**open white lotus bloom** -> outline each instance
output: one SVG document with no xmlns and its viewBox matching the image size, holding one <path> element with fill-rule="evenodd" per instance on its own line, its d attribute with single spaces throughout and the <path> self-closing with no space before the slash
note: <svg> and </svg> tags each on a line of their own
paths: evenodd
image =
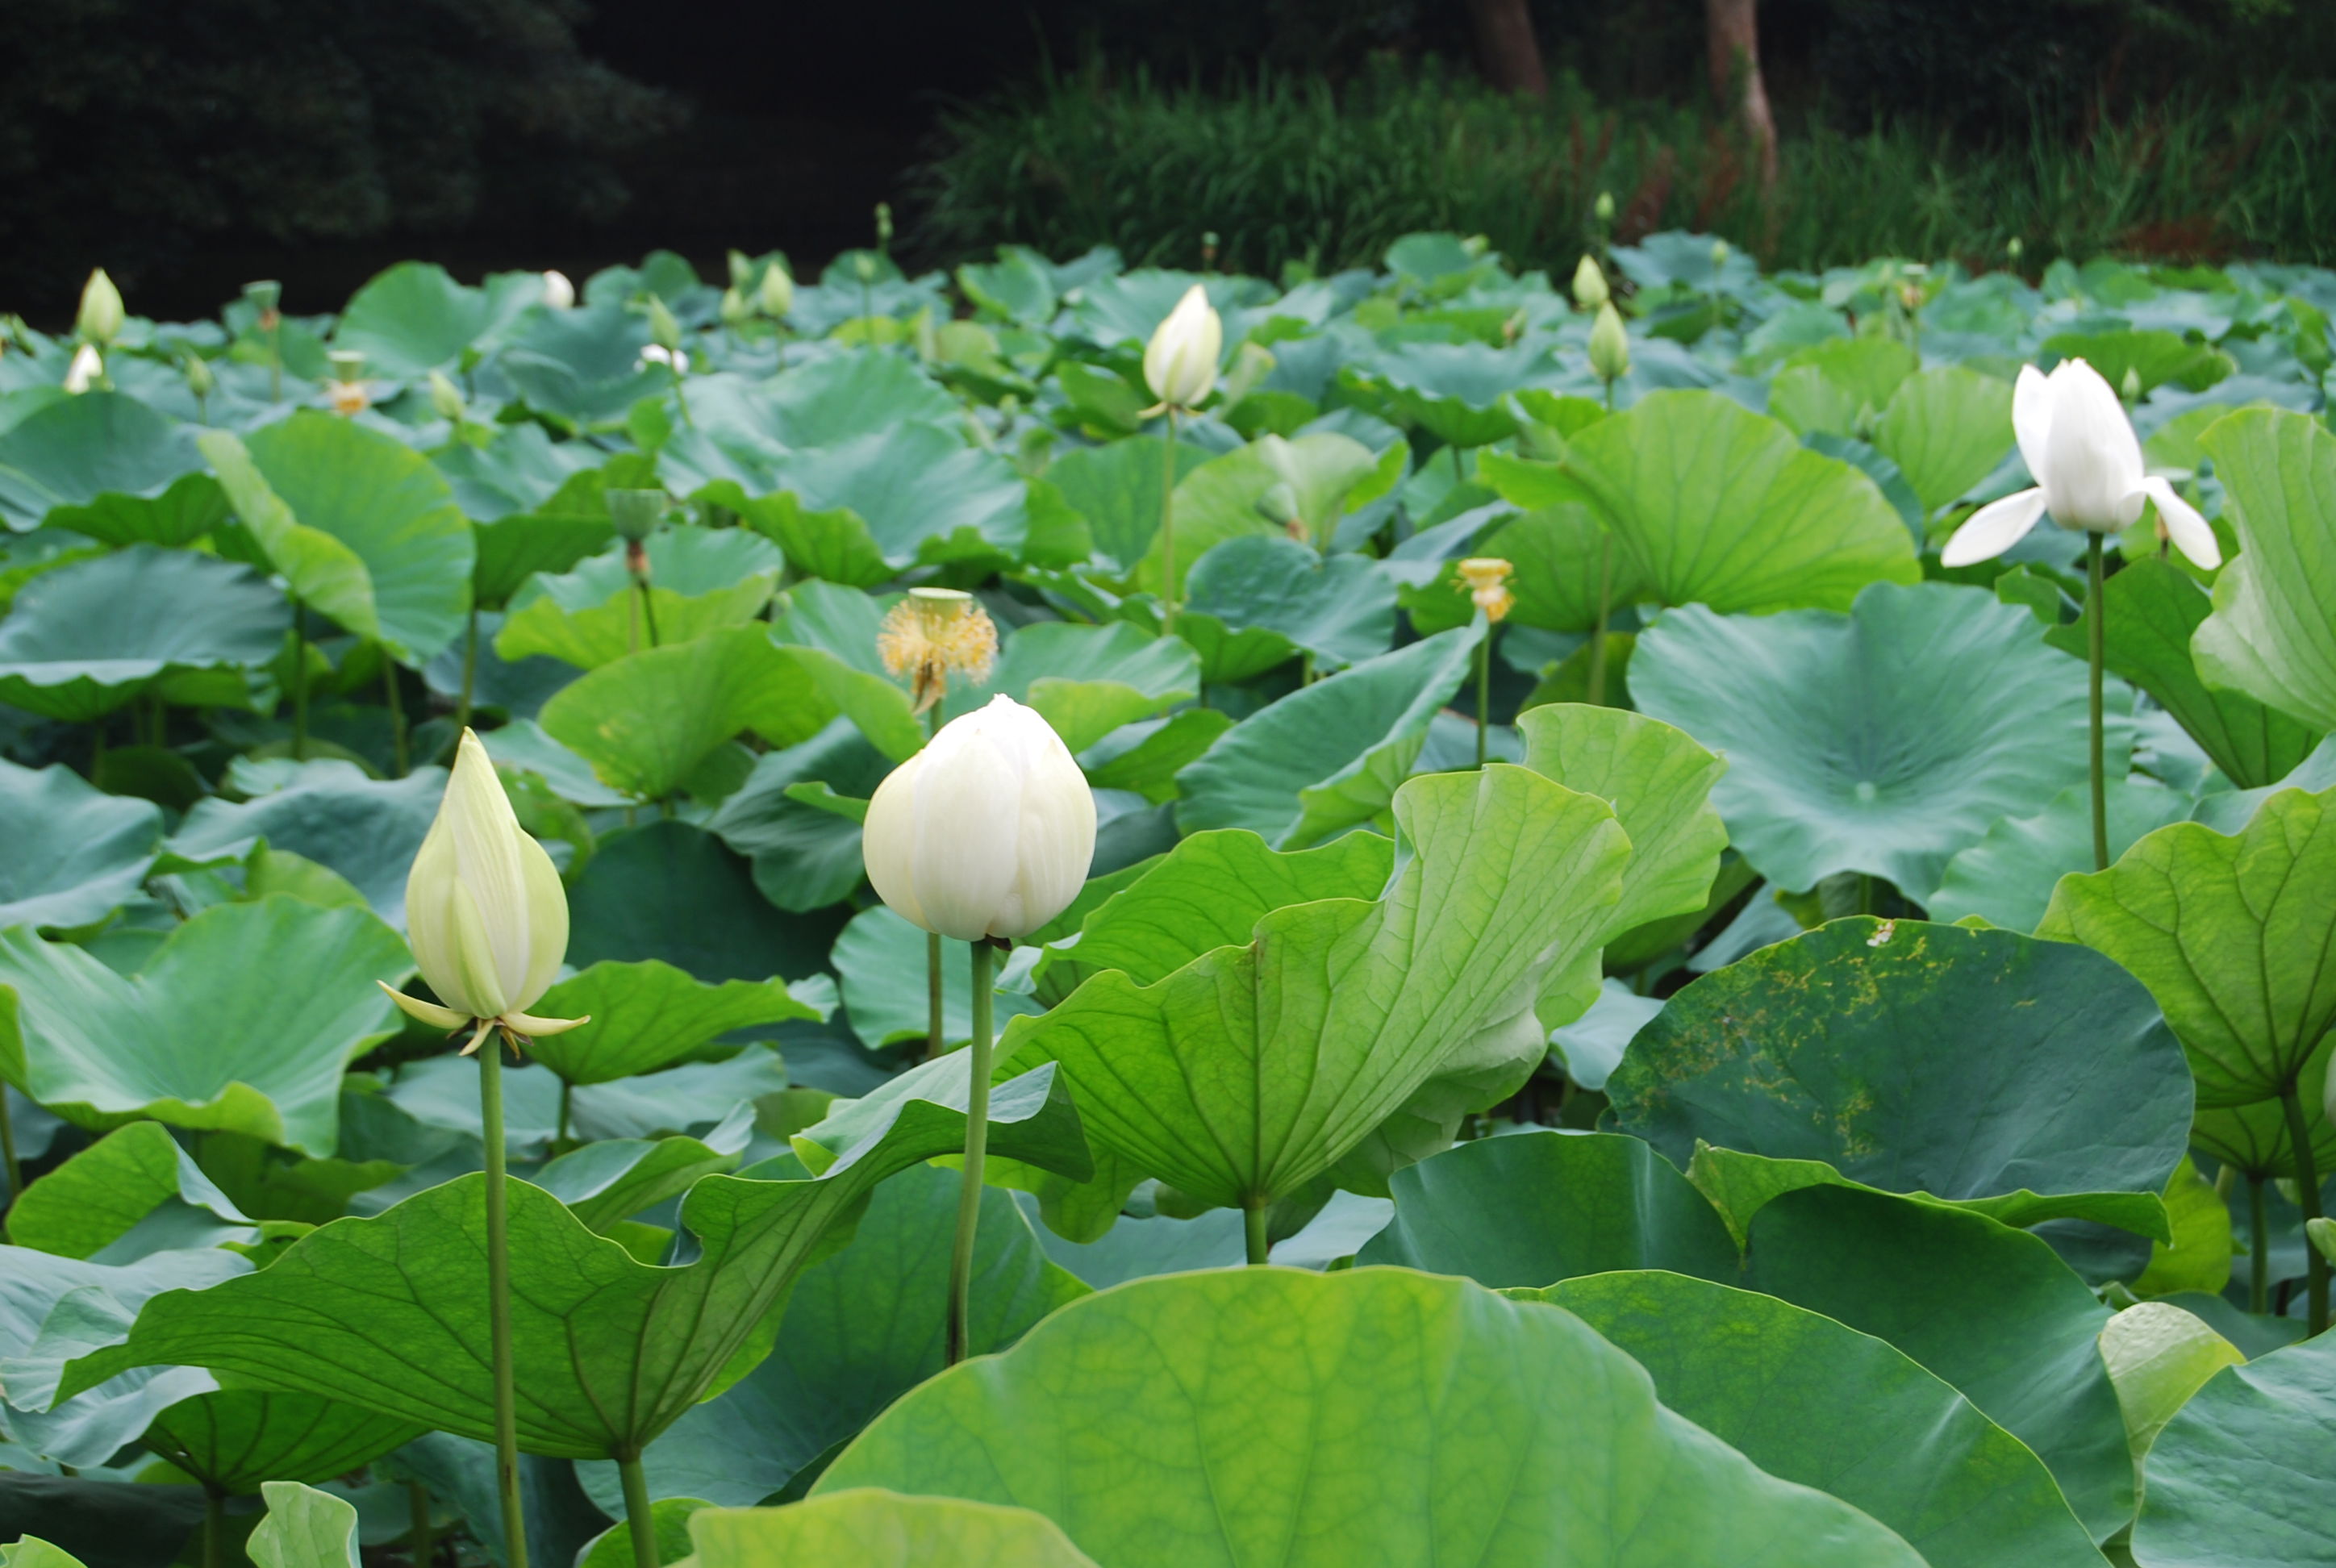
<svg viewBox="0 0 2336 1568">
<path fill-rule="evenodd" d="M 961 940 L 1025 936 L 1059 915 L 1082 888 L 1095 852 L 1096 818 L 1093 794 L 1077 764 L 1047 722 L 1032 709 L 1000 695 L 985 706 L 949 722 L 925 747 L 886 777 L 871 801 L 863 826 L 863 857 L 873 889 L 893 911 L 922 929 Z"/>
<path fill-rule="evenodd" d="M 1197 406 L 1214 387 L 1222 344 L 1222 326 L 1202 286 L 1195 284 L 1188 289 L 1173 311 L 1155 327 L 1144 356 L 1144 372 L 1149 388 L 1163 405 L 1185 410 Z"/>
<path fill-rule="evenodd" d="M 2083 358 L 2063 360 L 2048 377 L 2032 366 L 2023 366 L 2015 389 L 2013 417 L 2018 446 L 2037 486 L 1989 503 L 1965 521 L 1942 550 L 1942 565 L 1958 567 L 1997 557 L 2024 537 L 2044 513 L 2067 529 L 2109 534 L 2131 526 L 2153 500 L 2171 541 L 2202 569 L 2220 565 L 2220 550 L 2210 525 L 2164 478 L 2146 475 L 2140 443 L 2114 389 Z"/>
<path fill-rule="evenodd" d="M 538 1018 L 522 1010 L 540 998 L 558 976 L 569 938 L 569 912 L 560 875 L 544 849 L 521 827 L 492 761 L 473 733 L 465 728 L 440 810 L 414 860 L 407 883 L 408 937 L 421 974 L 445 1005 L 435 1005 L 383 986 L 400 1008 L 425 1023 L 451 1029 L 477 1027 L 469 1049 L 475 1048 L 489 1024 L 499 1024 L 523 1037 L 556 1034 L 589 1020 Z"/>
</svg>

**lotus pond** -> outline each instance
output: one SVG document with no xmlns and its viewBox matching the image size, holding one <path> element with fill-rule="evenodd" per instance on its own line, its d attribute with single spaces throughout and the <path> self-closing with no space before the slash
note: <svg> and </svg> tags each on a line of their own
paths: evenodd
<svg viewBox="0 0 2336 1568">
<path fill-rule="evenodd" d="M 584 281 L 395 267 L 326 317 L 283 314 L 270 285 L 193 324 L 95 311 L 57 339 L 10 321 L 0 361 L 0 1078 L 10 1200 L 0 1261 L 0 1543 L 7 1568 L 865 1564 L 1311 1568 L 1465 1563 L 1599 1568 L 2307 1568 L 2336 1562 L 2336 1340 L 2328 1323 L 2336 906 L 2336 441 L 2324 418 L 2336 272 L 2054 265 L 2039 280 L 1941 264 L 1770 276 L 1706 236 L 1659 234 L 1555 285 L 1458 236 L 1416 234 L 1372 270 L 1268 281 L 1027 252 L 920 278 L 861 251 L 799 283 L 764 256 L 709 282 L 668 253 Z M 1001 951 L 927 936 L 871 890 L 861 842 L 871 795 L 937 727 L 1007 696 L 1044 717 L 1094 794 L 1093 864 L 1066 909 Z M 530 1014 L 590 1021 L 480 1066 L 376 985 L 422 997 L 406 884 L 468 726 L 565 893 L 566 962 Z M 1966 520 L 2038 484 L 2053 515 L 1986 560 L 1942 564 Z M 946 1365 L 951 1255 L 966 1192 L 976 1210 L 965 1363 Z M 965 1183 L 974 1039 L 994 1027 L 981 1183 Z M 1145 350 L 1195 286 L 1218 334 L 1180 337 L 1173 389 Z M 2089 430 L 2020 373 L 2084 362 Z M 2068 527 L 2095 450 L 2120 456 L 2101 522 Z M 508 1358 L 488 1283 L 509 1259 Z M 1591 349 L 1609 283 L 1626 322 Z"/>
</svg>

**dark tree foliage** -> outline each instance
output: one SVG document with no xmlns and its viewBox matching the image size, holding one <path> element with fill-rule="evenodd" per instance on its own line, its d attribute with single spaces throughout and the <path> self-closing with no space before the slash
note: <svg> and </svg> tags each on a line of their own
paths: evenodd
<svg viewBox="0 0 2336 1568">
<path fill-rule="evenodd" d="M 126 280 L 222 233 L 274 245 L 452 231 L 490 217 L 499 225 L 605 219 L 628 199 L 610 160 L 674 122 L 676 102 L 582 55 L 573 32 L 586 8 L 566 0 L 0 0 L 0 299 L 54 299 L 100 262 Z"/>
</svg>

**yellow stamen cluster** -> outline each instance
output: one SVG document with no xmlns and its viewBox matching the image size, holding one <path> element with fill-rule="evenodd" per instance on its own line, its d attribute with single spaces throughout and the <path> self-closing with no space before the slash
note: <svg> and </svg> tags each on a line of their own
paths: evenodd
<svg viewBox="0 0 2336 1568">
<path fill-rule="evenodd" d="M 1514 597 L 1505 584 L 1514 569 L 1510 561 L 1500 558 L 1468 558 L 1458 562 L 1456 569 L 1461 581 L 1457 586 L 1468 594 L 1475 607 L 1484 610 L 1490 622 L 1500 622 L 1514 606 Z"/>
<path fill-rule="evenodd" d="M 970 685 L 987 681 L 995 665 L 998 644 L 996 625 L 970 594 L 948 589 L 915 588 L 888 612 L 878 633 L 878 650 L 887 671 L 895 677 L 910 678 L 917 714 L 926 713 L 943 697 L 951 674 L 963 676 Z"/>
<path fill-rule="evenodd" d="M 363 382 L 336 381 L 329 385 L 328 394 L 332 411 L 344 417 L 350 417 L 365 411 L 370 406 L 370 393 Z"/>
</svg>

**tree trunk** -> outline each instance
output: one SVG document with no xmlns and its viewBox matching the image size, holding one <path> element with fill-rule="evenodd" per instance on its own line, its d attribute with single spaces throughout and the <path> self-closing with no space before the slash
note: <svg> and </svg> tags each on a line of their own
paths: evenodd
<svg viewBox="0 0 2336 1568">
<path fill-rule="evenodd" d="M 1548 81 L 1525 0 L 1467 0 L 1483 73 L 1496 88 L 1537 97 L 1544 95 Z"/>
<path fill-rule="evenodd" d="M 1756 0 L 1706 0 L 1709 68 L 1714 90 L 1720 102 L 1733 109 L 1755 146 L 1763 184 L 1773 183 L 1777 170 L 1776 131 L 1759 63 Z"/>
</svg>

